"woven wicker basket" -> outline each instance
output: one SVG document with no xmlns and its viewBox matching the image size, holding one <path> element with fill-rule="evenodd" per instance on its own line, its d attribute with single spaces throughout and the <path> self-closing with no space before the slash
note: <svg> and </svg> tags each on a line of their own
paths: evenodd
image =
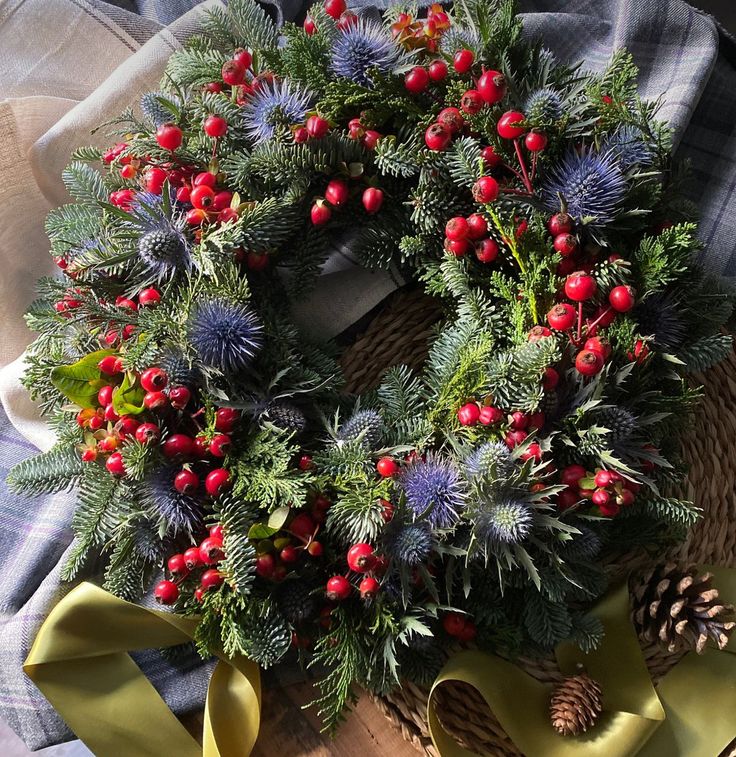
<svg viewBox="0 0 736 757">
<path fill-rule="evenodd" d="M 736 566 L 736 454 L 731 443 L 736 437 L 736 355 L 732 353 L 728 360 L 693 379 L 705 386 L 705 395 L 690 432 L 683 441 L 683 455 L 690 468 L 684 494 L 704 509 L 704 516 L 692 530 L 686 542 L 671 552 L 671 557 L 732 567 Z M 424 361 L 433 327 L 441 316 L 441 306 L 420 292 L 406 290 L 395 293 L 344 355 L 342 364 L 349 392 L 361 392 L 376 385 L 387 368 L 400 362 L 416 368 Z M 444 725 L 460 743 L 477 753 L 516 757 L 520 754 L 478 693 L 471 687 L 461 684 L 447 684 L 439 690 L 438 710 Z M 435 757 L 437 753 L 429 738 L 425 718 L 428 690 L 406 682 L 403 687 L 375 701 L 389 719 L 419 750 Z M 655 683 L 680 659 L 652 645 L 643 650 Z M 520 660 L 526 672 L 543 682 L 558 682 L 562 677 L 553 658 L 542 660 Z M 627 572 L 645 564 L 648 557 L 637 552 L 608 567 L 613 575 Z M 723 754 L 736 757 L 735 740 Z"/>
</svg>

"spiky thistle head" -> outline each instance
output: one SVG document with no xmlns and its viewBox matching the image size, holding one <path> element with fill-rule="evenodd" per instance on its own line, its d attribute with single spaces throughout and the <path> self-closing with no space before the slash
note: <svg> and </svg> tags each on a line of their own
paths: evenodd
<svg viewBox="0 0 736 757">
<path fill-rule="evenodd" d="M 634 312 L 642 334 L 653 335 L 655 345 L 661 349 L 670 350 L 675 350 L 681 346 L 687 337 L 687 328 L 681 315 L 682 305 L 676 297 L 669 293 L 655 293 L 641 302 Z"/>
<path fill-rule="evenodd" d="M 263 143 L 273 138 L 280 133 L 286 133 L 290 126 L 303 123 L 311 106 L 313 98 L 311 93 L 294 82 L 287 80 L 274 79 L 274 81 L 262 83 L 241 110 L 244 128 L 247 135 L 254 144 Z"/>
<path fill-rule="evenodd" d="M 332 71 L 338 76 L 346 78 L 365 87 L 372 87 L 369 71 L 375 69 L 383 74 L 389 74 L 400 64 L 404 56 L 395 41 L 385 29 L 378 23 L 360 18 L 357 22 L 338 32 L 333 41 L 330 53 Z"/>
<path fill-rule="evenodd" d="M 185 385 L 189 387 L 196 386 L 202 378 L 196 366 L 195 367 L 177 347 L 166 347 L 157 353 L 155 364 L 164 370 L 169 378 L 170 385 Z"/>
<path fill-rule="evenodd" d="M 620 211 L 627 189 L 626 180 L 618 162 L 612 153 L 599 153 L 589 148 L 569 150 L 559 163 L 550 170 L 546 177 L 541 190 L 541 198 L 546 207 L 552 212 L 558 211 L 560 206 L 559 196 L 562 195 L 567 204 L 569 214 L 577 219 L 592 218 L 591 225 L 600 226 L 612 222 Z"/>
<path fill-rule="evenodd" d="M 635 430 L 637 425 L 637 420 L 633 413 L 625 408 L 617 406 L 611 406 L 603 409 L 596 414 L 596 425 L 609 429 L 608 439 L 613 445 L 620 444 L 627 441 Z"/>
<path fill-rule="evenodd" d="M 363 446 L 370 450 L 377 448 L 381 439 L 384 426 L 382 417 L 377 411 L 370 409 L 356 411 L 345 423 L 339 427 L 336 437 L 338 441 L 355 441 L 360 439 Z"/>
<path fill-rule="evenodd" d="M 300 579 L 284 581 L 279 587 L 276 594 L 277 605 L 282 614 L 289 622 L 298 624 L 315 617 L 319 609 L 316 597 L 312 593 L 314 587 L 304 580 Z"/>
<path fill-rule="evenodd" d="M 160 281 L 178 272 L 190 270 L 193 265 L 191 254 L 192 247 L 184 232 L 186 225 L 184 215 L 174 208 L 175 203 L 171 204 L 172 210 L 169 214 L 165 211 L 161 196 L 146 192 L 138 192 L 131 208 L 132 224 L 140 234 L 137 244 L 137 250 L 141 261 L 155 279 Z"/>
<path fill-rule="evenodd" d="M 526 502 L 508 497 L 487 504 L 475 514 L 473 528 L 475 536 L 484 547 L 492 549 L 494 545 L 509 545 L 518 544 L 525 540 L 532 530 L 534 520 L 532 507 Z"/>
<path fill-rule="evenodd" d="M 424 517 L 433 528 L 442 528 L 450 526 L 458 517 L 458 511 L 464 507 L 466 494 L 464 483 L 458 470 L 452 461 L 433 452 L 428 452 L 423 460 L 419 459 L 404 468 L 398 481 L 406 496 L 406 503 L 416 518 Z"/>
<path fill-rule="evenodd" d="M 507 445 L 501 442 L 486 442 L 472 452 L 465 460 L 465 474 L 470 479 L 481 479 L 491 481 L 505 477 L 513 471 L 514 465 L 512 454 Z"/>
<path fill-rule="evenodd" d="M 268 421 L 278 428 L 299 435 L 305 431 L 307 424 L 307 420 L 302 410 L 292 403 L 281 400 L 274 400 L 267 404 L 261 416 L 263 419 Z"/>
<path fill-rule="evenodd" d="M 641 130 L 634 125 L 626 124 L 620 127 L 603 141 L 600 152 L 612 155 L 625 171 L 636 165 L 645 166 L 650 165 L 653 160 L 653 151 L 647 143 Z"/>
<path fill-rule="evenodd" d="M 161 101 L 166 101 L 177 107 L 181 107 L 181 101 L 176 95 L 159 92 L 147 92 L 142 95 L 140 101 L 141 110 L 144 116 L 156 127 L 160 126 L 165 123 L 172 121 L 174 115 L 172 110 L 164 106 Z"/>
<path fill-rule="evenodd" d="M 564 111 L 562 98 L 556 91 L 548 87 L 545 87 L 531 91 L 525 101 L 522 109 L 528 120 L 534 123 L 540 122 L 558 121 L 562 116 Z"/>
<path fill-rule="evenodd" d="M 250 366 L 256 354 L 263 345 L 262 325 L 252 310 L 245 305 L 228 301 L 221 298 L 210 298 L 196 305 L 190 316 L 187 329 L 187 337 L 202 364 L 228 374 L 236 373 Z"/>
<path fill-rule="evenodd" d="M 461 49 L 468 49 L 477 51 L 481 45 L 481 40 L 479 34 L 474 28 L 457 26 L 452 26 L 442 35 L 440 44 L 443 53 L 452 56 Z"/>
<path fill-rule="evenodd" d="M 182 532 L 193 533 L 202 527 L 203 512 L 199 503 L 189 495 L 178 492 L 174 487 L 173 483 L 176 473 L 181 469 L 176 466 L 166 465 L 153 469 L 145 480 L 142 488 L 144 500 L 148 506 L 152 517 L 166 524 L 167 531 L 174 534 Z"/>
<path fill-rule="evenodd" d="M 430 525 L 425 520 L 413 523 L 403 523 L 399 518 L 390 522 L 384 533 L 383 547 L 387 556 L 401 563 L 412 566 L 417 565 L 426 561 L 434 545 L 434 541 Z"/>
</svg>

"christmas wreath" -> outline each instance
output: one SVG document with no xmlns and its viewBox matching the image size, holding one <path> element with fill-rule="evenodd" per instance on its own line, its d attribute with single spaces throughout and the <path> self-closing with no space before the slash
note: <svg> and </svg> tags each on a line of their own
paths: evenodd
<svg viewBox="0 0 736 757">
<path fill-rule="evenodd" d="M 670 130 L 656 119 L 658 105 L 637 97 L 635 65 L 622 50 L 600 76 L 560 63 L 540 44 L 526 41 L 511 1 L 466 0 L 449 11 L 435 5 L 425 13 L 389 11 L 382 22 L 352 14 L 340 0 L 313 7 L 303 26 L 276 27 L 254 1 L 231 0 L 226 11 L 211 11 L 203 34 L 172 55 L 161 87 L 112 125 L 121 140 L 108 150 L 78 149 L 63 178 L 75 202 L 51 211 L 46 225 L 61 276 L 43 280 L 27 321 L 38 337 L 28 350 L 25 383 L 59 437 L 51 450 L 17 466 L 9 479 L 15 490 L 32 494 L 77 485 L 79 496 L 66 579 L 104 568 L 104 587 L 125 599 L 137 599 L 165 568 L 154 597 L 179 612 L 200 615 L 199 650 L 244 654 L 266 667 L 295 654 L 320 671 L 320 713 L 327 727 L 337 724 L 356 684 L 383 693 L 406 678 L 423 684 L 433 680 L 452 644 L 467 642 L 511 656 L 538 653 L 568 638 L 588 650 L 600 642 L 601 624 L 585 611 L 605 589 L 604 561 L 635 546 L 661 546 L 683 537 L 699 509 L 668 494 L 684 474 L 676 440 L 700 394 L 684 377 L 725 357 L 732 341 L 719 330 L 733 303 L 698 267 L 692 208 L 678 193 L 682 175 L 671 163 Z M 342 394 L 336 347 L 307 341 L 293 321 L 291 305 L 311 291 L 336 242 L 347 239 L 352 253 L 366 268 L 391 268 L 441 302 L 444 314 L 422 370 L 393 366 L 376 388 L 356 398 Z"/>
</svg>

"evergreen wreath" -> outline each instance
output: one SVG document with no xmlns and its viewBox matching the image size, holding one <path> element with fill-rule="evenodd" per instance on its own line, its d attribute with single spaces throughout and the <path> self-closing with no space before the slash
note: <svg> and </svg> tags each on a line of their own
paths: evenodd
<svg viewBox="0 0 736 757">
<path fill-rule="evenodd" d="M 620 50 L 601 76 L 561 64 L 540 44 L 526 42 L 511 0 L 464 0 L 451 10 L 387 11 L 383 23 L 354 15 L 338 0 L 314 6 L 303 26 L 277 27 L 253 0 L 231 0 L 227 9 L 209 12 L 205 33 L 172 55 L 161 87 L 114 123 L 121 141 L 108 150 L 78 149 L 63 178 L 75 202 L 51 211 L 46 226 L 60 277 L 44 279 L 26 320 L 38 336 L 28 351 L 25 383 L 59 437 L 51 450 L 17 466 L 8 481 L 27 495 L 78 486 L 73 546 L 63 574 L 68 581 L 103 564 L 105 588 L 135 601 L 165 566 L 169 577 L 155 585 L 155 598 L 179 612 L 201 615 L 198 648 L 245 654 L 265 667 L 295 653 L 321 673 L 319 710 L 327 728 L 337 725 L 358 684 L 380 694 L 408 678 L 423 684 L 432 680 L 456 640 L 511 655 L 540 653 L 569 638 L 587 650 L 599 644 L 602 627 L 585 609 L 605 590 L 603 556 L 680 539 L 699 516 L 694 504 L 667 496 L 683 475 L 676 438 L 700 396 L 684 377 L 727 356 L 732 340 L 721 332 L 733 302 L 693 261 L 699 249 L 690 205 L 678 195 L 682 174 L 671 165 L 670 130 L 656 119 L 658 104 L 639 99 L 632 56 Z M 350 232 L 352 253 L 369 269 L 393 267 L 442 302 L 445 314 L 421 372 L 394 366 L 376 389 L 357 398 L 341 395 L 335 348 L 306 341 L 290 318 L 290 305 L 312 288 L 335 242 Z"/>
</svg>

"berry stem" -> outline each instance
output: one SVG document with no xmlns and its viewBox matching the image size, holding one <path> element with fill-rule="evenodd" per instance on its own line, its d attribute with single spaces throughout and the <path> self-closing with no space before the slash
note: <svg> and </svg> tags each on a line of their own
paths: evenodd
<svg viewBox="0 0 736 757">
<path fill-rule="evenodd" d="M 508 164 L 506 163 L 502 163 L 501 165 L 515 175 L 519 181 L 524 182 L 524 179 L 521 173 Z"/>
<path fill-rule="evenodd" d="M 598 325 L 598 323 L 606 317 L 612 311 L 612 307 L 610 306 L 605 310 L 591 323 L 587 327 L 589 332 Z"/>
<path fill-rule="evenodd" d="M 538 152 L 533 152 L 532 156 L 531 181 L 533 181 L 535 177 L 536 173 L 538 156 Z"/>
<path fill-rule="evenodd" d="M 501 187 L 500 191 L 505 194 L 510 194 L 517 195 L 525 197 L 533 197 L 529 192 L 519 189 L 505 187 Z"/>
<path fill-rule="evenodd" d="M 534 194 L 527 170 L 518 138 L 514 139 L 514 146 L 517 157 L 523 176 L 524 183 L 530 195 Z"/>
<path fill-rule="evenodd" d="M 578 311 L 577 334 L 577 340 L 578 344 L 581 340 L 582 334 L 583 308 L 583 303 L 581 300 L 578 304 Z"/>
</svg>

